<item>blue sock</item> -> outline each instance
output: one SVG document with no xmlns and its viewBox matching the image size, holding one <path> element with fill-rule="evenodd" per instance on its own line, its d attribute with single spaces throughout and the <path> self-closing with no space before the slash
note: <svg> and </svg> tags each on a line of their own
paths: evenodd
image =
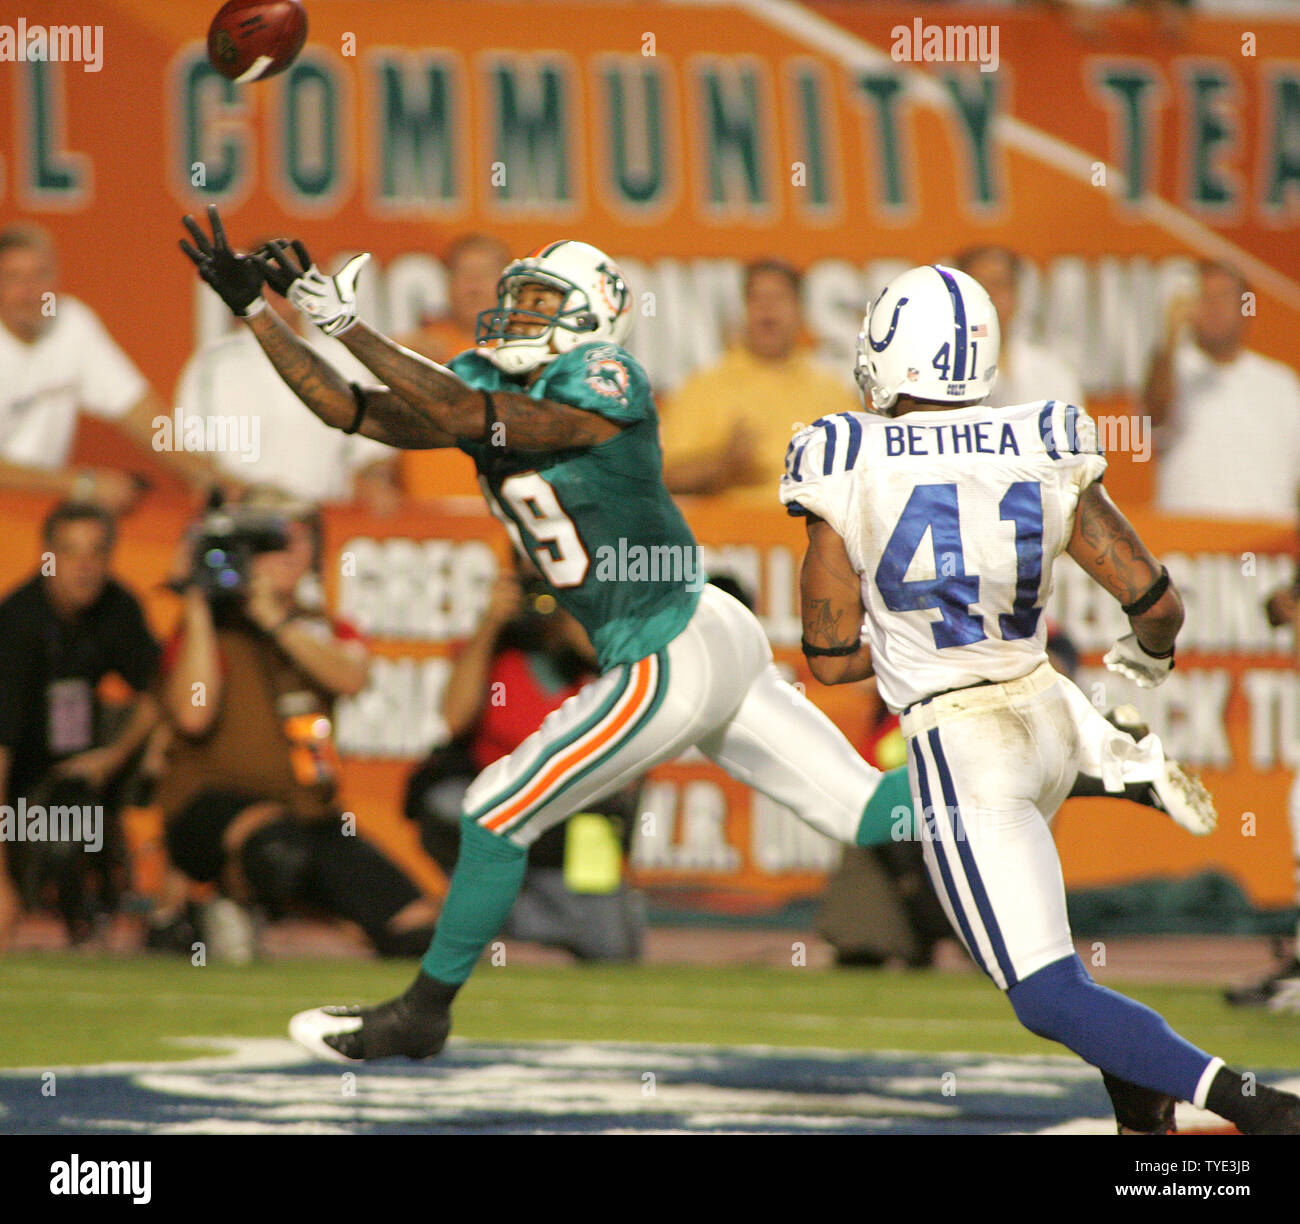
<svg viewBox="0 0 1300 1224">
<path fill-rule="evenodd" d="M 517 899 L 527 866 L 527 852 L 501 836 L 492 833 L 467 818 L 462 818 L 459 854 L 447 896 L 437 922 L 434 938 L 422 961 L 423 972 L 443 983 L 457 985 L 466 981 L 483 950 L 504 923 Z"/>
<path fill-rule="evenodd" d="M 875 791 L 867 802 L 855 839 L 858 846 L 872 846 L 913 839 L 913 803 L 906 765 L 883 774 Z"/>
<path fill-rule="evenodd" d="M 1006 991 L 1018 1018 L 1030 1031 L 1063 1044 L 1094 1066 L 1129 1082 L 1188 1101 L 1194 1100 L 1197 1085 L 1212 1057 L 1179 1037 L 1155 1011 L 1093 982 L 1076 954 L 1042 968 Z"/>
</svg>

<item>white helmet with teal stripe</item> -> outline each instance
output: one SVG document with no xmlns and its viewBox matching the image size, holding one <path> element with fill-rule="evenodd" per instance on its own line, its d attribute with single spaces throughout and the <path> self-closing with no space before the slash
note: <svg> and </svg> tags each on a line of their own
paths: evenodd
<svg viewBox="0 0 1300 1224">
<path fill-rule="evenodd" d="M 482 354 L 509 375 L 525 374 L 582 344 L 598 341 L 623 345 L 632 327 L 631 293 L 617 264 L 596 247 L 575 240 L 562 240 L 544 245 L 527 257 L 513 261 L 504 270 L 498 283 L 498 305 L 478 315 L 476 338 Z M 565 294 L 554 314 L 516 308 L 520 289 L 526 284 L 539 284 Z"/>
<path fill-rule="evenodd" d="M 985 289 L 969 275 L 957 269 L 937 264 L 913 268 L 890 281 L 867 311 L 858 340 L 855 375 L 869 409 L 890 414 L 900 394 L 927 401 L 956 404 L 985 399 L 995 383 L 1000 352 L 1000 329 L 997 313 Z"/>
</svg>

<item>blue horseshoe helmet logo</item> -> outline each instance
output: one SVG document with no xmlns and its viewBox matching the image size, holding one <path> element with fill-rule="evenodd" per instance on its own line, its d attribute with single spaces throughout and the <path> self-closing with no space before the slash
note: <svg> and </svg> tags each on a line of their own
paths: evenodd
<svg viewBox="0 0 1300 1224">
<path fill-rule="evenodd" d="M 882 340 L 878 342 L 871 337 L 869 327 L 867 331 L 867 338 L 873 351 L 878 353 L 886 349 L 891 342 L 898 324 L 901 309 L 910 300 L 906 297 L 900 297 L 894 308 L 890 325 L 888 331 Z"/>
</svg>

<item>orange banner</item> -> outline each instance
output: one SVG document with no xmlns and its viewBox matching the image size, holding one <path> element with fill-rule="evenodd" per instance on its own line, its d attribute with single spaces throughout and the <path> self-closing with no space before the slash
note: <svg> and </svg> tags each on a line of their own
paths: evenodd
<svg viewBox="0 0 1300 1224">
<path fill-rule="evenodd" d="M 1300 324 L 1300 25 L 1278 17 L 1193 17 L 1173 40 L 1137 12 L 1104 16 L 1085 37 L 1063 15 L 980 6 L 761 1 L 650 5 L 598 0 L 309 0 L 309 44 L 290 72 L 246 87 L 226 83 L 207 66 L 203 40 L 216 0 L 64 0 L 59 62 L 13 55 L 20 6 L 0 0 L 0 223 L 36 218 L 53 232 L 62 252 L 62 289 L 88 302 L 166 400 L 195 344 L 228 326 L 224 310 L 176 250 L 180 215 L 218 204 L 237 243 L 283 232 L 304 239 L 323 265 L 362 248 L 375 256 L 362 281 L 364 316 L 395 333 L 446 305 L 444 253 L 454 235 L 490 229 L 519 252 L 569 233 L 607 248 L 625 264 L 639 307 L 633 347 L 663 390 L 718 354 L 735 324 L 742 263 L 775 253 L 805 269 L 809 331 L 846 378 L 863 305 L 891 272 L 984 242 L 1009 242 L 1029 259 L 1024 309 L 1045 340 L 1081 369 L 1091 407 L 1129 414 L 1168 300 L 1198 257 L 1228 258 L 1252 286 L 1251 347 L 1289 361 Z M 1133 515 L 1189 593 L 1189 620 L 1176 674 L 1150 707 L 1152 719 L 1219 796 L 1224 828 L 1197 843 L 1148 813 L 1099 802 L 1069 810 L 1060 836 L 1069 881 L 1090 884 L 1217 864 L 1235 872 L 1259 902 L 1284 903 L 1294 894 L 1284 815 L 1286 783 L 1297 763 L 1296 696 L 1288 637 L 1265 630 L 1258 606 L 1267 585 L 1289 576 L 1290 529 L 1163 521 Z M 441 509 L 378 522 L 346 511 L 330 515 L 330 558 L 353 553 L 357 576 L 332 578 L 339 611 L 361 623 L 381 660 L 373 684 L 340 717 L 350 804 L 389 823 L 444 674 L 448 643 L 472 626 L 503 540 L 484 512 Z M 708 766 L 677 763 L 656 771 L 649 794 L 660 838 L 637 849 L 641 878 L 707 890 L 741 908 L 771 906 L 815 889 L 833 852 Z M 816 688 L 795 651 L 799 529 L 780 515 L 701 503 L 689 509 L 704 544 L 752 585 L 780 658 L 857 741 L 866 731 L 854 694 Z M 127 523 L 120 559 L 124 578 L 142 589 L 158 580 L 184 521 L 179 505 L 156 495 Z M 1116 621 L 1063 567 L 1057 612 L 1085 650 L 1087 693 Z M 11 584 L 34 567 L 38 506 L 3 497 L 0 578 Z M 1134 445 L 1112 454 L 1109 483 L 1126 505 L 1150 489 L 1150 466 Z M 161 627 L 171 613 L 162 597 L 150 601 Z M 82 459 L 107 435 L 82 438 Z"/>
</svg>

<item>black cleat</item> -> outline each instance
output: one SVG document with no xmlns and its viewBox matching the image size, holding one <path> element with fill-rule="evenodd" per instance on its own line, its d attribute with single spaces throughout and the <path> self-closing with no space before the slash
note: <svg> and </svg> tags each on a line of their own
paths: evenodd
<svg viewBox="0 0 1300 1224">
<path fill-rule="evenodd" d="M 290 1036 L 310 1052 L 325 1060 L 355 1062 L 397 1056 L 419 1059 L 433 1057 L 442 1050 L 451 1028 L 450 1004 L 458 987 L 445 984 L 423 975 L 400 997 L 369 1007 L 328 1006 L 300 1012 L 289 1021 Z"/>
</svg>

